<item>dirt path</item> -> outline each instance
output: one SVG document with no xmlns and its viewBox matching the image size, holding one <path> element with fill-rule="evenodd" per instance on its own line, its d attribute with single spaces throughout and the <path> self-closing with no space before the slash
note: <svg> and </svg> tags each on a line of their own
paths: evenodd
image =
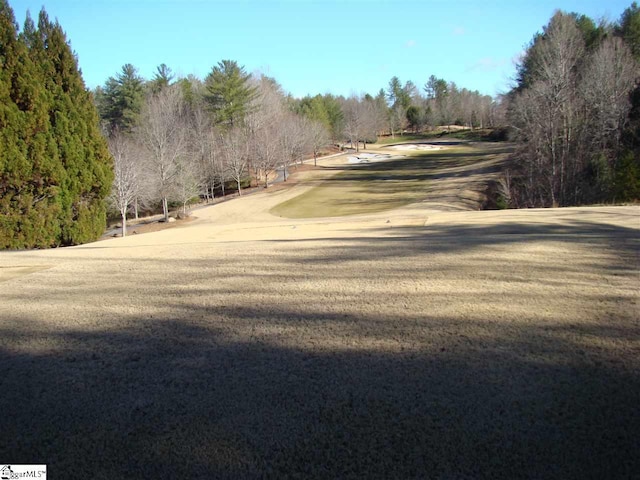
<svg viewBox="0 0 640 480">
<path fill-rule="evenodd" d="M 4 459 L 18 463 L 43 463 L 74 478 L 174 477 L 219 478 L 425 478 L 630 478 L 640 470 L 637 443 L 640 426 L 640 339 L 639 305 L 640 211 L 638 207 L 601 207 L 514 211 L 472 211 L 435 187 L 429 200 L 386 212 L 348 217 L 292 220 L 269 215 L 270 208 L 313 187 L 299 181 L 293 188 L 267 191 L 198 211 L 198 219 L 184 227 L 59 250 L 0 253 L 0 407 L 4 420 L 0 448 Z M 454 169 L 442 181 L 463 189 L 470 176 Z M 319 170 L 304 173 L 311 181 Z"/>
</svg>

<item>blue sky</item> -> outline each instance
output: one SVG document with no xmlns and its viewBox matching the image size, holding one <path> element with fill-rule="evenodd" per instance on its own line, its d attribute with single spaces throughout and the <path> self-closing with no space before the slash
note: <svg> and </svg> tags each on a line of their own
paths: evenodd
<svg viewBox="0 0 640 480">
<path fill-rule="evenodd" d="M 222 59 L 235 60 L 250 72 L 261 71 L 275 78 L 286 90 L 298 98 L 307 94 L 330 93 L 345 95 L 376 92 L 387 85 L 391 76 L 398 76 L 402 82 L 410 80 L 421 87 L 432 74 L 472 90 L 491 95 L 507 91 L 514 73 L 514 62 L 532 38 L 548 21 L 556 9 L 581 13 L 597 19 L 617 20 L 632 1 L 550 0 L 474 1 L 416 0 L 235 0 L 9 0 L 18 21 L 22 25 L 27 9 L 35 20 L 43 4 L 51 18 L 58 18 L 78 56 L 85 83 L 91 88 L 102 84 L 126 63 L 135 65 L 145 78 L 151 78 L 157 65 L 164 63 L 181 76 L 193 74 L 203 79 L 215 64 Z"/>
</svg>

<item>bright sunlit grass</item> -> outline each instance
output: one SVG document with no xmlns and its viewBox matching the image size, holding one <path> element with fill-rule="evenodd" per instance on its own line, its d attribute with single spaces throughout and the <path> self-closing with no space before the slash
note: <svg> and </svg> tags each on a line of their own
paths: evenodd
<svg viewBox="0 0 640 480">
<path fill-rule="evenodd" d="M 452 176 L 456 168 L 467 167 L 471 164 L 488 159 L 494 152 L 489 149 L 480 149 L 469 145 L 430 152 L 424 152 L 409 154 L 403 158 L 367 164 L 349 165 L 326 170 L 325 180 L 315 187 L 300 195 L 278 205 L 271 210 L 272 214 L 289 218 L 333 217 L 380 212 L 420 201 L 426 197 L 443 175 Z"/>
</svg>

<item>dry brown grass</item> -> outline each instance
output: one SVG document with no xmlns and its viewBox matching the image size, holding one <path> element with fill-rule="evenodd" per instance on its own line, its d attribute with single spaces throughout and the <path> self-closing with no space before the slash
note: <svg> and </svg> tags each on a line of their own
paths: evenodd
<svg viewBox="0 0 640 480">
<path fill-rule="evenodd" d="M 491 478 L 630 478 L 640 471 L 637 442 L 640 425 L 640 340 L 638 276 L 639 207 L 608 207 L 488 212 L 464 211 L 451 192 L 453 212 L 445 211 L 436 198 L 387 212 L 334 219 L 285 220 L 267 213 L 275 205 L 309 189 L 301 179 L 293 188 L 268 191 L 197 211 L 197 219 L 185 227 L 66 249 L 0 253 L 0 290 L 0 412 L 4 413 L 0 449 L 4 462 L 49 464 L 49 471 L 72 478 Z"/>
</svg>

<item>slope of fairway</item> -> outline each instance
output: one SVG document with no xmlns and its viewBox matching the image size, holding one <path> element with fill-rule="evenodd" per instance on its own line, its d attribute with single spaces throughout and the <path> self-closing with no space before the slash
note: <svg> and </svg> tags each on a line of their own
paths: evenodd
<svg viewBox="0 0 640 480">
<path fill-rule="evenodd" d="M 470 164 L 455 166 L 461 157 L 440 157 L 442 170 L 411 168 L 426 178 L 418 201 L 381 212 L 330 218 L 280 218 L 269 213 L 273 207 L 312 190 L 330 168 L 294 175 L 295 186 L 265 191 L 196 211 L 198 218 L 183 227 L 58 250 L 0 252 L 0 407 L 3 419 L 0 452 L 4 462 L 48 464 L 48 470 L 69 478 L 441 478 L 446 479 L 583 478 L 634 478 L 639 471 L 640 383 L 640 212 L 638 207 L 601 207 L 475 212 L 466 197 L 484 177 Z M 322 161 L 321 166 L 342 168 L 345 157 Z M 343 170 L 340 175 L 353 175 L 357 184 L 362 171 Z M 399 176 L 402 169 L 371 165 Z"/>
<path fill-rule="evenodd" d="M 465 144 L 437 147 L 441 149 L 426 152 L 422 150 L 403 150 L 404 156 L 380 162 L 355 164 L 351 163 L 326 168 L 322 175 L 315 178 L 315 187 L 296 197 L 279 204 L 270 211 L 275 215 L 290 218 L 332 217 L 379 212 L 421 201 L 437 201 L 445 204 L 449 198 L 449 208 L 455 207 L 477 209 L 483 188 L 492 173 L 497 171 L 500 163 L 511 150 L 503 145 L 485 144 Z M 460 179 L 464 180 L 463 186 L 465 191 L 461 191 Z M 474 183 L 473 175 L 481 181 Z"/>
</svg>

